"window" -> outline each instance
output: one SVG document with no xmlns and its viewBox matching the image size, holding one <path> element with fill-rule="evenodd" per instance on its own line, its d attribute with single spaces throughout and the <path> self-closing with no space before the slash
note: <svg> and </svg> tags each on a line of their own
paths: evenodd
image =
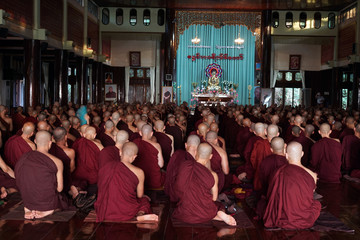
<svg viewBox="0 0 360 240">
<path fill-rule="evenodd" d="M 301 12 L 299 18 L 299 25 L 301 29 L 302 29 L 306 28 L 307 14 L 305 12 Z"/>
<path fill-rule="evenodd" d="M 291 12 L 287 12 L 286 14 L 285 25 L 287 28 L 292 28 L 293 24 L 293 14 Z"/>
<path fill-rule="evenodd" d="M 92 1 L 88 1 L 88 12 L 93 15 L 97 18 L 98 18 L 98 6 Z"/>
<path fill-rule="evenodd" d="M 137 10 L 135 9 L 131 9 L 130 12 L 130 24 L 131 26 L 135 26 L 137 23 Z"/>
<path fill-rule="evenodd" d="M 340 89 L 341 103 L 341 107 L 344 109 L 346 109 L 352 106 L 353 100 L 353 86 L 354 76 L 352 71 L 343 71 L 341 77 L 341 81 L 339 85 Z"/>
<path fill-rule="evenodd" d="M 150 24 L 150 20 L 151 22 L 150 17 L 150 11 L 149 9 L 145 9 L 143 13 L 143 22 L 145 26 L 149 26 Z"/>
<path fill-rule="evenodd" d="M 334 29 L 335 27 L 335 14 L 333 13 L 329 13 L 328 18 L 328 28 L 330 29 Z"/>
<path fill-rule="evenodd" d="M 321 26 L 321 14 L 320 12 L 316 12 L 314 15 L 314 27 L 315 29 L 319 29 Z"/>
<path fill-rule="evenodd" d="M 277 76 L 277 79 L 275 87 L 275 96 L 274 103 L 278 105 L 289 105 L 293 107 L 294 107 L 298 106 L 302 104 L 302 90 L 303 86 L 301 81 L 302 77 L 299 71 L 280 71 Z"/>
<path fill-rule="evenodd" d="M 116 24 L 118 25 L 122 25 L 123 23 L 123 10 L 120 8 L 119 7 L 116 11 Z"/>
<path fill-rule="evenodd" d="M 277 28 L 279 25 L 279 13 L 277 12 L 273 12 L 272 15 L 272 27 Z"/>
<path fill-rule="evenodd" d="M 357 5 L 355 4 L 351 6 L 340 12 L 339 17 L 339 23 L 342 23 L 348 20 L 356 17 L 356 15 Z"/>
<path fill-rule="evenodd" d="M 163 9 L 159 9 L 161 10 L 158 10 L 158 24 L 159 26 L 163 26 L 165 22 L 165 11 Z"/>
<path fill-rule="evenodd" d="M 107 8 L 103 8 L 102 13 L 102 22 L 104 25 L 108 25 L 109 23 L 109 9 Z"/>
</svg>

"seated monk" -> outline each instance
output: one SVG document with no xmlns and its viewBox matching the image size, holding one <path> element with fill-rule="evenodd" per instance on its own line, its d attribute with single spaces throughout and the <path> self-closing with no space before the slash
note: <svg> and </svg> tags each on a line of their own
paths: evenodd
<svg viewBox="0 0 360 240">
<path fill-rule="evenodd" d="M 42 120 L 38 122 L 37 125 L 37 131 L 46 131 L 50 132 L 51 128 L 51 126 L 45 121 L 47 120 Z"/>
<path fill-rule="evenodd" d="M 76 139 L 73 135 L 69 133 L 70 127 L 71 129 L 71 124 L 69 120 L 64 120 L 61 122 L 61 126 L 67 131 L 67 146 L 71 148 L 72 148 L 72 146 Z"/>
<path fill-rule="evenodd" d="M 183 149 L 184 146 L 183 141 L 183 132 L 181 128 L 177 125 L 175 116 L 171 114 L 171 115 L 168 116 L 168 119 L 165 130 L 166 133 L 172 135 L 174 139 L 174 150 Z"/>
<path fill-rule="evenodd" d="M 284 165 L 277 170 L 269 185 L 268 198 L 268 205 L 267 205 L 264 217 L 264 223 L 265 227 L 270 228 L 297 229 L 304 229 L 312 227 L 314 223 L 320 214 L 321 206 L 320 202 L 313 199 L 313 193 L 316 187 L 317 174 L 313 172 L 301 165 L 302 149 L 302 145 L 296 142 L 292 142 L 287 146 L 286 155 L 289 164 Z"/>
<path fill-rule="evenodd" d="M 95 186 L 97 182 L 99 165 L 98 161 L 97 156 L 103 148 L 103 146 L 95 140 L 96 135 L 96 131 L 94 127 L 87 126 L 85 129 L 84 137 L 77 139 L 73 146 L 74 151 L 75 149 L 76 155 L 76 169 L 73 175 L 73 179 L 84 180 L 90 185 L 96 188 Z"/>
<path fill-rule="evenodd" d="M 197 150 L 196 161 L 185 161 L 181 166 L 176 181 L 175 186 L 179 199 L 176 208 L 173 213 L 172 217 L 183 222 L 193 224 L 207 222 L 213 220 L 223 221 L 229 225 L 233 226 L 237 225 L 235 219 L 231 216 L 222 211 L 218 211 L 218 207 L 215 203 L 218 197 L 218 181 L 217 174 L 210 169 L 210 161 L 212 153 L 212 147 L 206 143 L 201 143 Z"/>
<path fill-rule="evenodd" d="M 16 183 L 14 172 L 4 161 L 0 155 L 0 186 L 1 190 L 0 195 L 0 199 L 6 198 L 8 194 L 10 194 L 16 192 L 17 192 L 17 188 Z"/>
<path fill-rule="evenodd" d="M 19 106 L 20 107 L 17 107 L 15 112 L 12 116 L 13 126 L 13 130 L 16 132 L 22 128 L 24 123 L 25 123 L 25 119 L 26 117 L 23 113 L 23 108 Z M 0 108 L 0 112 L 1 112 L 4 106 L 1 105 Z"/>
<path fill-rule="evenodd" d="M 8 139 L 6 143 L 5 142 L 4 153 L 6 162 L 13 170 L 16 165 L 16 164 L 19 159 L 24 153 L 29 152 L 33 150 L 35 150 L 35 144 L 29 139 L 33 136 L 35 129 L 35 127 L 33 123 L 29 122 L 25 123 L 22 129 L 22 134 L 21 136 L 15 135 Z"/>
<path fill-rule="evenodd" d="M 115 128 L 115 125 L 112 120 L 107 120 L 105 124 L 105 130 L 104 132 L 100 132 L 97 136 L 97 139 L 99 139 L 104 147 L 111 146 L 115 146 L 115 142 L 113 136 L 113 132 Z"/>
<path fill-rule="evenodd" d="M 66 145 L 67 141 L 67 131 L 62 127 L 58 127 L 54 129 L 53 134 L 53 138 L 55 142 L 53 142 L 50 149 L 49 148 L 49 153 L 61 160 L 63 164 L 63 186 L 64 184 L 63 191 L 64 193 L 68 193 L 70 190 L 71 184 L 72 182 L 71 177 L 71 173 L 74 172 L 75 168 L 75 151 Z"/>
<path fill-rule="evenodd" d="M 219 146 L 225 151 L 226 151 L 226 148 L 225 139 L 218 135 L 219 136 L 217 138 Z M 210 131 L 213 131 L 217 133 L 218 134 L 219 130 L 218 124 L 215 122 L 213 122 L 210 126 Z"/>
<path fill-rule="evenodd" d="M 243 181 L 246 180 L 252 180 L 254 176 L 254 170 L 251 161 L 251 155 L 255 142 L 259 140 L 264 139 L 266 138 L 265 133 L 265 126 L 261 123 L 252 124 L 254 125 L 254 134 L 256 135 L 251 136 L 247 142 L 245 147 L 243 156 L 245 160 L 245 165 L 239 167 L 236 171 L 237 174 L 239 179 Z"/>
<path fill-rule="evenodd" d="M 205 137 L 206 139 L 206 135 L 209 130 L 209 126 L 205 123 L 202 123 L 198 125 L 198 128 L 196 132 L 194 133 L 199 136 L 201 143 L 205 143 L 206 142 Z M 191 133 L 190 134 L 191 136 Z"/>
<path fill-rule="evenodd" d="M 346 136 L 343 138 L 342 147 L 342 164 L 343 170 L 344 170 L 349 174 L 351 175 L 351 172 L 356 169 L 360 169 L 360 139 L 360 124 L 356 124 L 358 125 L 355 128 L 355 134 Z"/>
<path fill-rule="evenodd" d="M 211 163 L 211 170 L 215 172 L 217 174 L 218 178 L 218 192 L 221 192 L 223 187 L 224 187 L 225 181 L 225 175 L 229 174 L 229 165 L 226 151 L 223 150 L 218 144 L 218 137 L 216 132 L 210 131 L 206 134 L 206 140 L 210 145 L 212 148 L 212 155 L 210 163 Z"/>
<path fill-rule="evenodd" d="M 345 123 L 346 126 L 341 133 L 339 137 L 340 141 L 342 142 L 342 141 L 345 136 L 352 135 L 354 134 L 355 123 L 355 119 L 352 117 L 350 116 L 346 118 Z"/>
<path fill-rule="evenodd" d="M 119 128 L 119 130 L 125 130 L 128 134 L 130 137 L 135 131 L 136 133 L 136 127 L 134 127 L 134 116 L 132 114 L 128 114 L 127 116 L 126 114 L 125 120 L 125 124 L 122 124 Z"/>
<path fill-rule="evenodd" d="M 164 160 L 164 164 L 166 167 L 168 163 L 172 154 L 174 153 L 174 141 L 173 136 L 170 135 L 165 133 L 164 130 L 165 129 L 164 122 L 161 120 L 157 120 L 154 124 L 154 128 L 155 132 L 153 134 L 157 141 L 160 145 L 161 147 L 162 153 Z"/>
<path fill-rule="evenodd" d="M 279 134 L 279 130 L 277 126 L 275 125 L 269 125 L 265 131 L 266 135 L 266 139 L 261 139 L 255 142 L 251 155 L 250 160 L 254 170 L 254 190 L 257 191 L 261 191 L 261 182 L 259 174 L 259 167 L 264 158 L 272 154 L 271 149 L 270 143 L 272 139 L 273 138 L 278 136 Z"/>
<path fill-rule="evenodd" d="M 63 165 L 60 159 L 48 153 L 48 151 L 51 145 L 51 136 L 49 132 L 41 131 L 36 134 L 35 142 L 38 150 L 25 153 L 19 160 L 15 168 L 15 172 L 16 182 L 21 194 L 24 204 L 25 218 L 27 219 L 42 218 L 53 213 L 57 209 L 63 210 L 68 209 L 70 205 L 60 193 L 63 189 Z"/>
<path fill-rule="evenodd" d="M 323 138 L 314 144 L 311 150 L 311 154 L 312 154 L 310 163 L 311 169 L 317 173 L 319 178 L 319 181 L 323 182 L 334 183 L 339 183 L 341 176 L 341 160 L 342 152 L 341 145 L 338 139 L 334 139 L 328 138 L 331 132 L 329 124 L 325 123 L 320 125 L 319 135 Z"/>
<path fill-rule="evenodd" d="M 296 126 L 295 125 L 292 129 L 292 134 L 293 132 L 294 137 L 293 141 L 299 142 L 302 146 L 304 154 L 302 158 L 302 165 L 306 167 L 309 165 L 310 159 L 311 149 L 314 143 L 310 138 L 306 137 L 307 135 L 305 129 L 305 134 L 301 134 L 300 135 L 301 131 L 300 127 Z M 306 129 L 308 126 L 308 125 L 304 128 Z M 310 133 L 309 137 L 311 135 Z M 312 126 L 311 124 L 310 126 Z"/>
<path fill-rule="evenodd" d="M 243 156 L 244 150 L 247 143 L 250 138 L 250 137 L 254 136 L 254 135 L 250 128 L 251 126 L 251 122 L 249 118 L 246 118 L 242 121 L 243 127 L 242 129 L 241 127 L 237 134 L 236 139 L 236 149 L 238 154 L 240 154 L 240 156 Z"/>
<path fill-rule="evenodd" d="M 75 137 L 77 139 L 81 137 L 81 135 L 79 131 L 80 125 L 80 120 L 79 118 L 74 116 L 73 118 L 72 116 L 71 126 L 69 130 L 69 133 Z"/>
<path fill-rule="evenodd" d="M 143 126 L 146 125 L 146 122 L 145 122 L 141 120 L 140 120 L 136 122 L 136 131 L 132 134 L 129 136 L 129 141 L 133 141 L 132 142 L 136 139 L 140 138 L 141 140 L 141 136 L 140 133 L 139 133 Z"/>
<path fill-rule="evenodd" d="M 148 198 L 144 197 L 144 172 L 139 168 L 131 164 L 136 158 L 138 151 L 137 145 L 131 142 L 127 142 L 123 146 L 121 153 L 121 162 L 120 160 L 120 156 L 104 165 L 99 171 L 98 192 L 98 198 L 95 204 L 95 209 L 97 217 L 96 222 L 107 221 L 127 221 L 135 218 L 138 222 L 145 221 L 153 221 L 158 222 L 158 216 L 154 214 L 150 214 L 151 212 L 150 204 Z M 119 156 L 119 151 L 117 153 Z"/>
<path fill-rule="evenodd" d="M 138 154 L 134 162 L 134 165 L 140 168 L 144 171 L 145 175 L 145 188 L 159 188 L 163 186 L 165 179 L 165 173 L 160 170 L 164 166 L 164 162 L 162 154 L 160 145 L 152 141 L 151 140 L 153 133 L 152 127 L 146 123 L 142 128 L 140 132 L 141 138 L 136 138 L 133 142 L 138 146 L 139 150 Z"/>
<path fill-rule="evenodd" d="M 332 126 L 332 133 L 330 134 L 330 138 L 334 138 L 339 139 L 341 132 L 342 126 L 341 122 L 337 121 L 335 121 L 335 122 Z"/>
<path fill-rule="evenodd" d="M 115 146 L 109 146 L 102 149 L 98 156 L 99 162 L 99 170 L 110 161 L 116 160 L 120 161 L 120 157 L 122 146 L 123 148 L 124 143 L 128 142 L 128 140 L 129 136 L 127 132 L 123 130 L 119 130 L 121 131 L 118 131 L 116 137 L 116 141 Z"/>
<path fill-rule="evenodd" d="M 200 144 L 200 138 L 196 135 L 191 135 L 187 138 L 187 142 L 185 143 L 185 147 L 186 151 L 180 149 L 176 151 L 175 152 L 170 159 L 169 163 L 167 167 L 165 184 L 164 185 L 164 190 L 166 194 L 170 197 L 170 201 L 172 202 L 176 202 L 178 201 L 177 192 L 175 185 L 178 173 L 178 170 L 183 162 L 186 161 L 195 161 L 195 157 L 197 152 L 198 145 Z"/>
<path fill-rule="evenodd" d="M 98 135 L 101 131 L 100 127 L 101 121 L 101 117 L 99 116 L 94 116 L 94 118 L 93 118 L 91 126 L 95 128 Z"/>
</svg>

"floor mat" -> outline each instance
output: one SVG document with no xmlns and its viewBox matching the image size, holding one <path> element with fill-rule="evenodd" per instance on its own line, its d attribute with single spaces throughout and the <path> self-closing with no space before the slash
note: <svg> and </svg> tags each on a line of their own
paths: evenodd
<svg viewBox="0 0 360 240">
<path fill-rule="evenodd" d="M 311 229 L 317 231 L 325 232 L 332 231 L 337 231 L 349 233 L 353 233 L 356 231 L 355 230 L 350 228 L 340 220 L 336 217 L 330 213 L 323 211 L 325 212 L 321 212 L 319 217 L 316 221 L 314 225 Z"/>
</svg>

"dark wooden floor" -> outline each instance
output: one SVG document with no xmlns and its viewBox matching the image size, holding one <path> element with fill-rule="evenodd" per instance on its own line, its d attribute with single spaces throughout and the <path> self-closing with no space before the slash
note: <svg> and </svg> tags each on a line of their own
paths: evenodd
<svg viewBox="0 0 360 240">
<path fill-rule="evenodd" d="M 273 232 L 264 230 L 262 223 L 253 220 L 253 214 L 243 201 L 239 202 L 254 224 L 255 228 L 230 230 L 232 229 L 202 228 L 188 227 L 174 228 L 169 215 L 169 203 L 166 203 L 161 219 L 157 228 L 152 230 L 148 229 L 144 229 L 134 224 L 104 223 L 94 223 L 84 222 L 84 214 L 78 213 L 68 222 L 44 222 L 22 221 L 0 221 L 0 239 L 12 240 L 13 239 L 29 239 L 33 240 L 48 239 L 124 239 L 204 239 L 208 240 L 215 239 L 222 234 L 228 233 L 232 235 L 223 236 L 222 239 L 261 239 L 265 240 L 286 239 L 310 239 L 314 240 L 319 239 L 324 239 L 328 240 L 337 239 L 360 239 L 360 213 L 359 209 L 360 203 L 360 185 L 345 181 L 340 184 L 330 185 L 319 185 L 317 192 L 325 196 L 321 203 L 327 206 L 327 210 L 340 219 L 350 227 L 356 230 L 354 234 L 335 232 L 297 231 L 279 231 Z M 18 203 L 14 200 L 0 207 L 0 216 L 8 212 L 8 209 Z"/>
</svg>

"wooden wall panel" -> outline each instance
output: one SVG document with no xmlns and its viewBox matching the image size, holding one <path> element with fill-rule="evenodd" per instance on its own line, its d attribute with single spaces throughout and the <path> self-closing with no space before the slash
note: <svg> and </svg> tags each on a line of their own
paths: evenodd
<svg viewBox="0 0 360 240">
<path fill-rule="evenodd" d="M 356 27 L 356 23 L 354 22 L 340 29 L 339 32 L 338 52 L 338 57 L 339 59 L 343 59 L 352 54 L 353 46 L 353 45 L 355 42 Z"/>
<path fill-rule="evenodd" d="M 328 42 L 321 45 L 321 64 L 325 64 L 329 61 L 333 60 L 334 58 L 334 39 L 333 39 Z"/>
<path fill-rule="evenodd" d="M 102 54 L 107 56 L 111 57 L 111 40 L 105 39 L 103 39 L 102 42 Z"/>
<path fill-rule="evenodd" d="M 11 15 L 9 20 L 24 26 L 30 28 L 33 26 L 33 1 L 31 0 L 0 0 L 0 9 L 3 9 Z"/>
<path fill-rule="evenodd" d="M 63 16 L 63 1 L 43 0 L 41 0 L 40 19 L 40 24 L 41 28 L 45 28 L 51 32 L 51 37 L 52 37 L 58 40 L 62 40 Z"/>
<path fill-rule="evenodd" d="M 88 19 L 88 37 L 91 38 L 91 45 L 93 50 L 97 53 L 98 53 L 99 45 L 99 27 L 98 23 L 93 22 L 92 20 Z"/>
<path fill-rule="evenodd" d="M 82 48 L 83 46 L 83 14 L 78 11 L 69 5 L 68 8 L 68 40 L 73 41 L 74 41 L 75 45 L 76 45 Z"/>
</svg>

